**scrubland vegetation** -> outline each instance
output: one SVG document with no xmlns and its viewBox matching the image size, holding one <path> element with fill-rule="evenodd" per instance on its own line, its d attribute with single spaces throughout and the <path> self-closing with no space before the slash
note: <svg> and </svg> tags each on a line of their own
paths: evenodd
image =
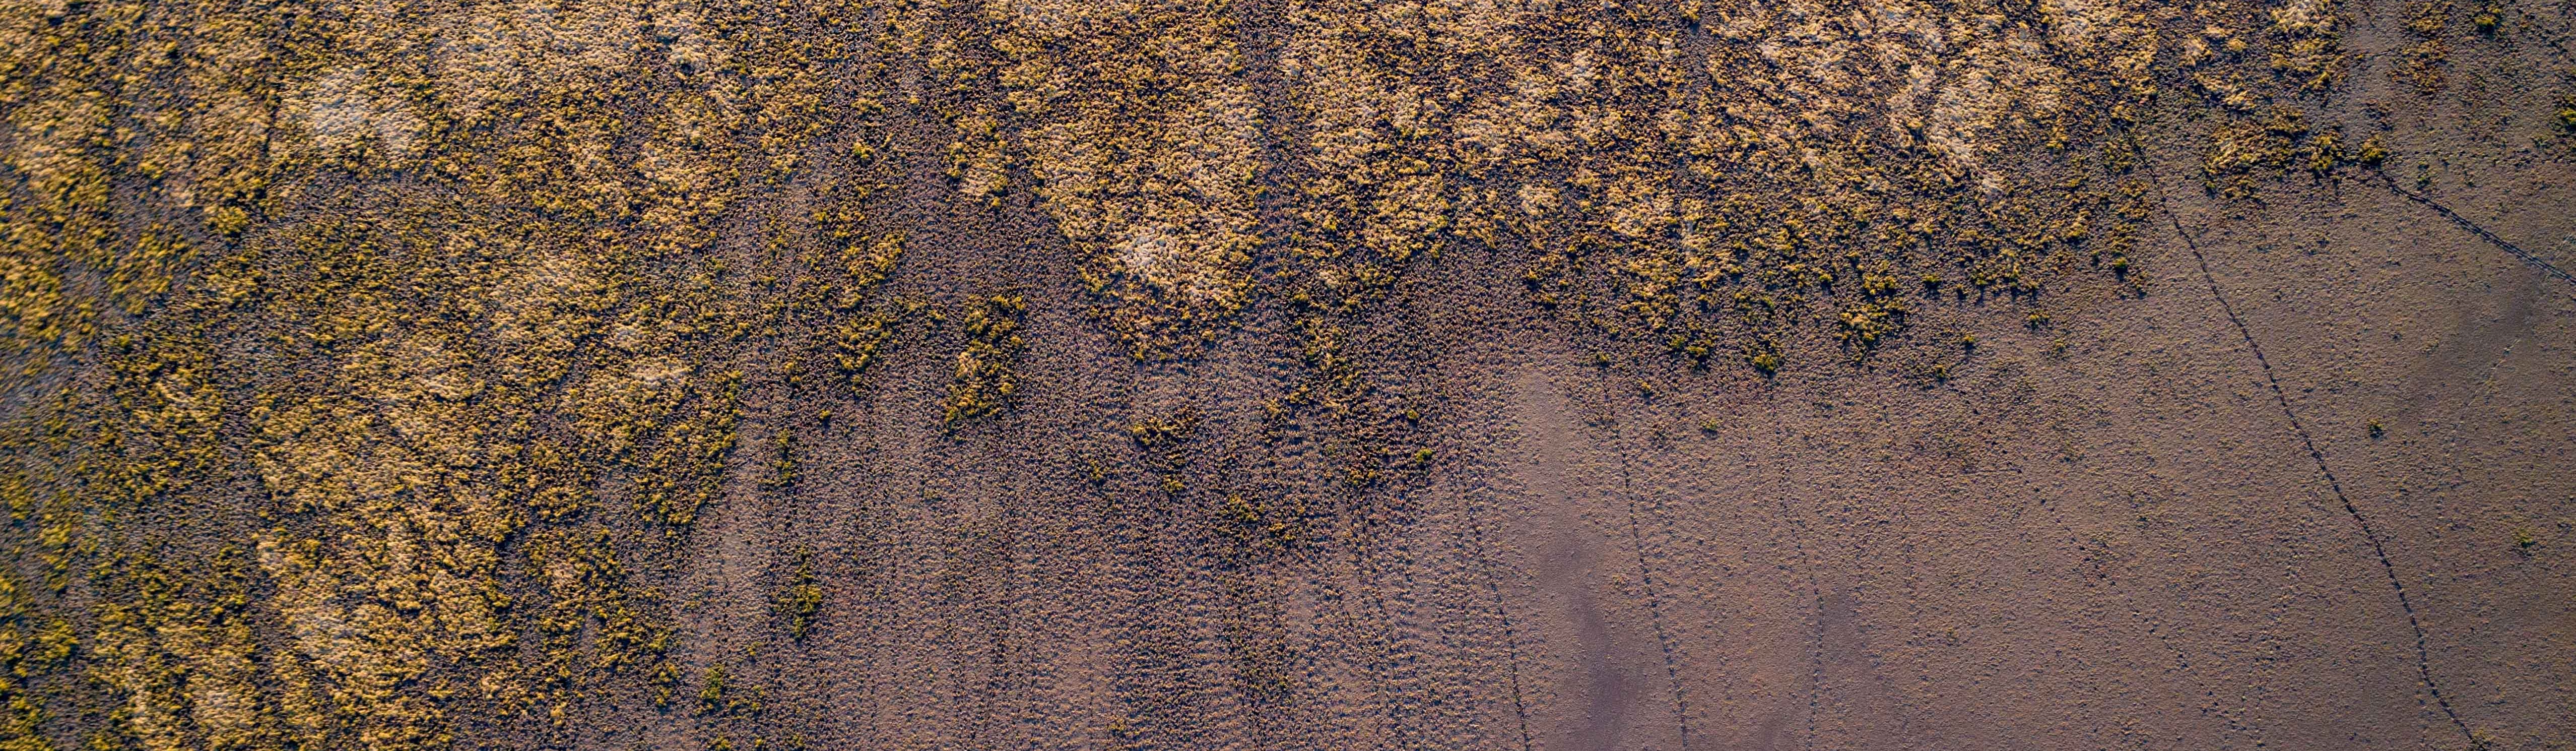
<svg viewBox="0 0 2576 751">
<path fill-rule="evenodd" d="M 2251 202 L 2417 160 L 2332 104 L 2351 87 L 2353 8 L 2338 2 L 1702 2 L 1656 3 L 827 0 L 815 3 L 522 0 L 477 5 L 0 0 L 0 336 L 7 393 L 0 457 L 12 565 L 0 573 L 0 749 L 429 749 L 539 742 L 614 706 L 690 718 L 707 748 L 785 747 L 796 709 L 763 701 L 771 671 L 681 633 L 686 597 L 656 571 L 697 544 L 708 514 L 737 497 L 799 498 L 832 481 L 810 458 L 852 421 L 814 404 L 879 404 L 904 356 L 940 362 L 933 422 L 959 447 L 1014 430 L 1014 412 L 1078 338 L 1041 334 L 1070 325 L 1097 334 L 1134 368 L 1200 359 L 1257 320 L 1290 340 L 1299 369 L 1266 399 L 1268 424 L 1319 426 L 1341 492 L 1364 496 L 1440 461 L 1407 439 L 1424 412 L 1373 374 L 1357 341 L 1400 288 L 1455 253 L 1509 259 L 1513 294 L 1641 357 L 1759 380 L 1793 368 L 1877 368 L 1908 346 L 1907 368 L 1941 381 L 1976 360 L 1975 339 L 1918 325 L 1927 310 L 1985 306 L 2013 311 L 2042 342 L 2068 313 L 2055 302 L 2159 295 L 2173 273 L 2139 259 L 2167 191 Z M 2546 33 L 2514 6 L 2413 3 L 2394 75 L 2415 92 L 2443 91 L 2457 50 Z M 777 558 L 754 626 L 809 645 L 853 613 L 828 581 L 858 569 L 820 549 Z M 1101 485 L 1131 468 L 1173 498 L 1190 498 L 1199 417 L 1158 413 L 1106 417 L 1135 455 L 1076 468 Z M 1204 513 L 1247 550 L 1290 551 L 1321 531 L 1332 504 L 1211 487 Z M 1021 212 L 1075 263 L 1000 241 L 967 241 L 949 218 Z M 1246 681 L 1278 682 L 1275 644 L 1254 666 Z M 2565 153 L 2576 110 L 2560 109 L 2552 149 Z M 2159 173 L 2160 149 L 2194 157 Z"/>
</svg>

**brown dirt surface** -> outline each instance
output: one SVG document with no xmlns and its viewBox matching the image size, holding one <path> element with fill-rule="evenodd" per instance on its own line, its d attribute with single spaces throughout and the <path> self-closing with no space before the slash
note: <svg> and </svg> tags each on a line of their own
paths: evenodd
<svg viewBox="0 0 2576 751">
<path fill-rule="evenodd" d="M 0 751 L 150 749 L 1858 749 L 2576 749 L 2576 23 L 2564 0 L 1822 0 L 1649 2 L 1516 0 L 436 0 L 424 3 L 0 0 L 0 608 Z"/>
</svg>

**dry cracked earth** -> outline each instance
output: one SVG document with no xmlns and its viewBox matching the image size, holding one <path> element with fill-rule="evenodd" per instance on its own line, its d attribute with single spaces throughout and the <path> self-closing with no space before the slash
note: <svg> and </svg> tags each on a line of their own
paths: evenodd
<svg viewBox="0 0 2576 751">
<path fill-rule="evenodd" d="M 2576 7 L 2563 0 L 781 0 L 262 1 L 0 0 L 0 698 L 0 751 L 170 749 L 2445 749 L 2576 749 L 2576 54 Z"/>
</svg>

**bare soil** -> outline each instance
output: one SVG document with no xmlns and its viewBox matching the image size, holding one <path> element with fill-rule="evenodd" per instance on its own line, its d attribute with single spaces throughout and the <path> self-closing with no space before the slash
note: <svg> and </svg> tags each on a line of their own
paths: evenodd
<svg viewBox="0 0 2576 751">
<path fill-rule="evenodd" d="M 0 748 L 1165 749 L 2576 749 L 2576 241 L 2576 12 L 2557 3 L 1845 4 L 832 3 L 822 7 L 548 2 L 418 9 L 0 3 L 8 242 L 0 491 L 13 513 L 0 592 Z M 2323 48 L 2341 73 L 2312 88 L 2297 57 Z"/>
</svg>

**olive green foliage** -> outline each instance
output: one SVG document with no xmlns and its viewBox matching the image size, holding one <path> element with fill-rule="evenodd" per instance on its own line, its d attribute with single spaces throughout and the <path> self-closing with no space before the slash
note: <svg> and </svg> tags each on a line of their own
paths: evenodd
<svg viewBox="0 0 2576 751">
<path fill-rule="evenodd" d="M 791 639 L 802 641 L 812 630 L 824 604 L 824 593 L 805 555 L 799 555 L 797 563 L 784 588 L 777 597 L 776 607 L 783 619 Z"/>
<path fill-rule="evenodd" d="M 1313 446 L 1323 477 L 1226 458 L 1188 410 L 1123 417 L 1156 499 L 1192 503 L 1244 552 L 1289 551 L 1440 462 L 1418 439 L 1428 403 L 1395 387 L 1383 303 L 1454 258 L 1497 259 L 1528 306 L 1571 320 L 1596 350 L 1739 374 L 1876 365 L 1907 345 L 1953 352 L 1945 311 L 1999 306 L 2059 350 L 2082 299 L 2148 294 L 2155 278 L 2135 250 L 2164 187 L 2244 201 L 2396 159 L 2386 140 L 2324 105 L 2348 86 L 2342 3 L 1879 1 L 1865 14 L 1827 2 L 1557 3 L 1177 0 L 357 3 L 0 0 L 0 490 L 11 566 L 0 572 L 0 748 L 414 749 L 575 745 L 577 721 L 631 711 L 689 717 L 709 747 L 761 746 L 762 667 L 711 663 L 664 585 L 703 546 L 700 529 L 749 496 L 788 507 L 825 485 L 836 427 L 810 403 L 857 400 L 874 420 L 1003 427 L 1061 341 L 1036 337 L 1083 325 L 1138 362 L 1195 358 L 1260 312 L 1297 360 L 1250 422 L 1257 440 Z M 2407 4 L 2395 80 L 2420 93 L 2451 85 L 2451 49 L 2519 34 L 2497 5 Z M 825 571 L 800 558 L 769 603 L 793 642 L 825 629 Z M 1286 647 L 1250 640 L 1245 686 L 1282 691 Z M 1132 493 L 1112 459 L 1082 473 L 1101 494 Z M 2188 149 L 2197 174 L 2159 175 L 2157 147 Z M 907 378 L 938 398 L 900 401 Z M 1019 218 L 1039 234 L 996 241 Z M 1273 492 L 1309 479 L 1329 493 Z"/>
<path fill-rule="evenodd" d="M 1021 318 L 1026 309 L 1023 297 L 1016 295 L 998 295 L 976 301 L 964 315 L 965 348 L 956 356 L 954 376 L 948 390 L 944 420 L 950 424 L 985 416 L 1001 410 L 1017 395 L 1020 387 L 1018 362 L 1027 345 L 1020 332 Z"/>
</svg>

